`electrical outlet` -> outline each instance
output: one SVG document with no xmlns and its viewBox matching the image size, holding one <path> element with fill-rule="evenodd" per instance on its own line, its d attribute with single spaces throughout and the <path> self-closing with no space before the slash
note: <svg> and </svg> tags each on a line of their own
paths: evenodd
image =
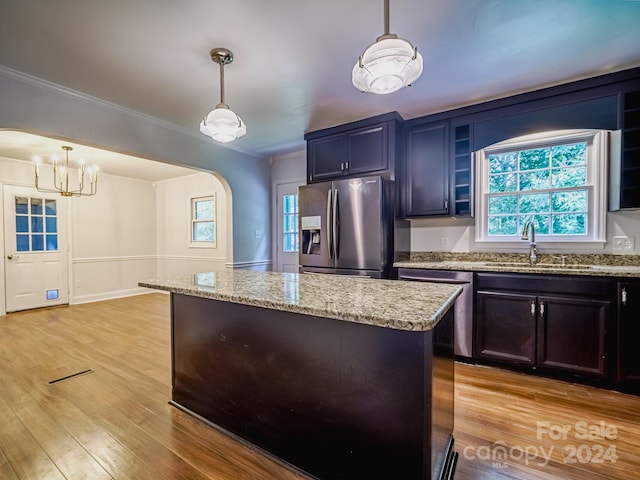
<svg viewBox="0 0 640 480">
<path fill-rule="evenodd" d="M 255 237 L 256 239 L 260 239 L 262 236 L 262 232 L 259 230 L 255 230 Z"/>
<path fill-rule="evenodd" d="M 613 242 L 612 251 L 620 253 L 630 253 L 635 251 L 635 237 L 623 236 L 613 236 Z"/>
<path fill-rule="evenodd" d="M 444 248 L 448 248 L 449 246 L 449 238 L 446 236 L 441 236 L 441 247 Z"/>
</svg>

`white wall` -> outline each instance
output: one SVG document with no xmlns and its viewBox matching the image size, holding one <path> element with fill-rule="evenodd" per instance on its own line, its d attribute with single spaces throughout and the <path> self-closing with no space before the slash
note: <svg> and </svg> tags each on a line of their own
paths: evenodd
<svg viewBox="0 0 640 480">
<path fill-rule="evenodd" d="M 225 265 L 230 259 L 228 252 L 227 224 L 229 217 L 229 207 L 224 186 L 214 175 L 200 172 L 187 176 L 156 183 L 155 195 L 156 201 L 157 253 L 158 257 L 157 268 L 158 276 L 162 278 L 172 276 L 208 271 L 217 271 L 225 269 Z M 190 220 L 191 198 L 216 195 L 216 248 L 190 247 Z"/>
<path fill-rule="evenodd" d="M 137 286 L 138 281 L 156 277 L 156 219 L 155 190 L 151 182 L 103 174 L 100 178 L 98 193 L 92 197 L 71 198 L 71 207 L 72 303 L 81 303 L 141 293 L 145 290 Z"/>
</svg>

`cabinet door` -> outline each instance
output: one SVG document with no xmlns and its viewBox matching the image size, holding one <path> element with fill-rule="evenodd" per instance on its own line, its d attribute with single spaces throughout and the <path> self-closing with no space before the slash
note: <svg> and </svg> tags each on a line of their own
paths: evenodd
<svg viewBox="0 0 640 480">
<path fill-rule="evenodd" d="M 407 132 L 407 144 L 405 174 L 405 187 L 404 208 L 405 216 L 424 216 L 449 214 L 449 161 L 448 157 L 449 147 L 449 123 L 440 123 L 419 126 L 410 128 Z"/>
<path fill-rule="evenodd" d="M 388 169 L 388 128 L 386 124 L 382 124 L 350 133 L 347 136 L 348 149 L 346 170 L 349 175 L 368 173 Z"/>
<path fill-rule="evenodd" d="M 347 159 L 347 143 L 345 134 L 337 134 L 326 137 L 309 140 L 307 152 L 308 158 L 308 181 L 321 181 L 343 176 L 345 164 Z"/>
<path fill-rule="evenodd" d="M 475 355 L 480 358 L 502 361 L 512 364 L 534 366 L 536 359 L 536 296 L 489 292 L 477 292 L 475 340 Z"/>
<path fill-rule="evenodd" d="M 550 369 L 568 371 L 579 374 L 586 374 L 590 376 L 605 376 L 607 372 L 607 330 L 611 306 L 611 302 L 602 300 L 595 300 L 571 297 L 563 297 L 541 296 L 538 300 L 539 321 L 538 344 L 538 366 Z"/>
<path fill-rule="evenodd" d="M 626 281 L 618 283 L 618 296 L 619 328 L 618 348 L 619 352 L 619 365 L 618 380 L 625 382 L 634 387 L 637 392 L 640 393 L 640 348 L 637 347 L 640 340 L 640 281 Z"/>
</svg>

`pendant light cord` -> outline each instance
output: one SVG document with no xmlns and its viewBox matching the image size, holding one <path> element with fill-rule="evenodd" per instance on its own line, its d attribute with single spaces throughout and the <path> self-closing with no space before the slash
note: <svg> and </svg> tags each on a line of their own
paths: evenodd
<svg viewBox="0 0 640 480">
<path fill-rule="evenodd" d="M 224 79 L 224 62 L 220 62 L 220 85 L 221 99 L 220 104 L 226 106 L 225 100 Z"/>
<path fill-rule="evenodd" d="M 389 35 L 390 30 L 389 17 L 390 8 L 389 7 L 389 0 L 384 0 L 384 35 Z"/>
</svg>

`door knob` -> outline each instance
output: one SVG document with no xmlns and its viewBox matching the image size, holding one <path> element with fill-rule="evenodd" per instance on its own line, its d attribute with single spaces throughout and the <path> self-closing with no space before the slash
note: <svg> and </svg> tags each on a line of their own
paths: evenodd
<svg viewBox="0 0 640 480">
<path fill-rule="evenodd" d="M 7 259 L 11 260 L 12 259 L 14 258 L 12 254 L 8 255 L 7 254 Z"/>
</svg>

